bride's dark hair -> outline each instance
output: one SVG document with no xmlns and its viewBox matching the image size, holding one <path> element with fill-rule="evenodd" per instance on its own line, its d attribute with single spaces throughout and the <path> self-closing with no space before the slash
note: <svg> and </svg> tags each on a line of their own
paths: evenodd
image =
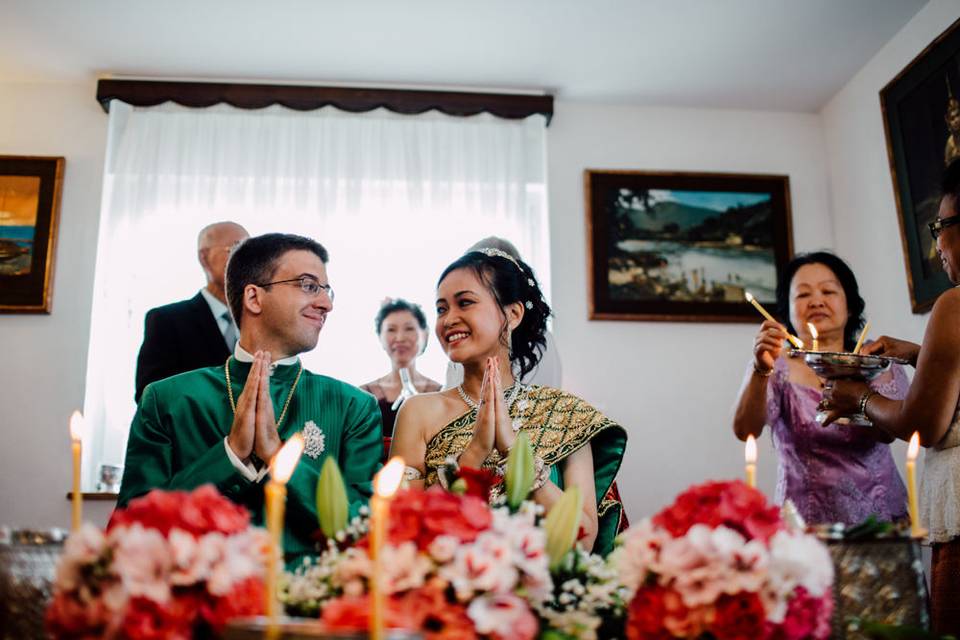
<svg viewBox="0 0 960 640">
<path fill-rule="evenodd" d="M 521 379 L 536 367 L 542 356 L 546 343 L 547 318 L 551 315 L 551 310 L 544 297 L 531 267 L 519 258 L 509 257 L 502 252 L 491 254 L 482 250 L 468 252 L 445 269 L 438 280 L 438 286 L 448 274 L 457 269 L 470 269 L 493 295 L 500 308 L 503 319 L 501 330 L 501 342 L 509 348 L 511 362 L 519 366 Z M 525 308 L 520 324 L 511 332 L 509 345 L 506 341 L 508 335 L 506 314 L 502 310 L 504 306 L 518 302 Z"/>
</svg>

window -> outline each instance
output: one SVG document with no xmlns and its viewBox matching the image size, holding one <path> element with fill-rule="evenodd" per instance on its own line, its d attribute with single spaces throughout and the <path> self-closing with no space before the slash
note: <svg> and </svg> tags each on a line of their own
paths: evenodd
<svg viewBox="0 0 960 640">
<path fill-rule="evenodd" d="M 88 362 L 85 411 L 91 431 L 84 486 L 92 486 L 98 463 L 122 463 L 128 428 L 134 412 L 134 374 L 145 314 L 152 307 L 192 297 L 205 281 L 196 257 L 196 232 L 211 222 L 234 219 L 255 235 L 271 231 L 299 233 L 319 240 L 330 252 L 329 277 L 338 294 L 317 349 L 303 357 L 306 368 L 359 385 L 386 372 L 390 365 L 374 333 L 373 318 L 383 297 L 404 297 L 422 305 L 430 323 L 430 343 L 417 369 L 442 382 L 447 360 L 432 334 L 434 289 L 441 270 L 477 239 L 494 234 L 513 240 L 549 292 L 549 256 L 545 179 L 545 121 L 542 115 L 509 121 L 486 115 L 459 118 L 432 112 L 412 117 L 379 110 L 359 116 L 328 108 L 304 113 L 277 106 L 251 111 L 220 105 L 205 109 L 189 109 L 169 104 L 145 109 L 114 101 L 111 107 Z"/>
</svg>

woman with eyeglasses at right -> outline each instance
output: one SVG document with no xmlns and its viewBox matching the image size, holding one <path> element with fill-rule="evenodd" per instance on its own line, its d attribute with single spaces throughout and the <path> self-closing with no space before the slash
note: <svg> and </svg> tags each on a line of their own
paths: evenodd
<svg viewBox="0 0 960 640">
<path fill-rule="evenodd" d="M 916 430 L 926 451 L 920 494 L 920 523 L 929 530 L 928 539 L 933 549 L 931 572 L 931 615 L 934 632 L 960 636 L 960 289 L 955 287 L 941 294 L 933 307 L 921 345 L 884 336 L 863 349 L 864 353 L 898 357 L 908 360 L 916 371 L 906 397 L 898 401 L 873 393 L 862 382 L 838 381 L 823 394 L 829 408 L 827 424 L 841 416 L 856 413 L 862 406 L 874 425 L 892 437 L 908 440 Z M 960 285 L 960 160 L 955 160 L 946 168 L 941 185 L 942 195 L 937 219 L 929 224 L 945 272 L 954 285 Z"/>
</svg>

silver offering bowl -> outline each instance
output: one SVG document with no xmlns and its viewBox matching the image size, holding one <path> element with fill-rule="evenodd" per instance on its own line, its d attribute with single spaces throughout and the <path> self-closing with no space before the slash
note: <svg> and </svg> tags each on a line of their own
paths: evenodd
<svg viewBox="0 0 960 640">
<path fill-rule="evenodd" d="M 803 357 L 806 363 L 815 373 L 819 377 L 826 380 L 851 379 L 870 381 L 888 370 L 892 363 L 906 364 L 907 362 L 897 358 L 875 355 L 866 355 L 849 353 L 800 350 L 793 350 L 789 352 L 790 357 Z M 835 423 L 859 426 L 872 426 L 871 422 L 863 413 L 838 419 Z M 825 412 L 818 412 L 817 420 L 822 423 L 826 416 Z"/>
</svg>

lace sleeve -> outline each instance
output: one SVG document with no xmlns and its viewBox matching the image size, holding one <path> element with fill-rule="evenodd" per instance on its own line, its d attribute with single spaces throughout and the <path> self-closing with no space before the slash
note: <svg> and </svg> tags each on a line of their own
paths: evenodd
<svg viewBox="0 0 960 640">
<path fill-rule="evenodd" d="M 896 400 L 901 400 L 906 397 L 910 384 L 903 366 L 898 364 L 893 364 L 889 370 L 874 380 L 870 384 L 871 388 L 885 397 Z"/>
</svg>

